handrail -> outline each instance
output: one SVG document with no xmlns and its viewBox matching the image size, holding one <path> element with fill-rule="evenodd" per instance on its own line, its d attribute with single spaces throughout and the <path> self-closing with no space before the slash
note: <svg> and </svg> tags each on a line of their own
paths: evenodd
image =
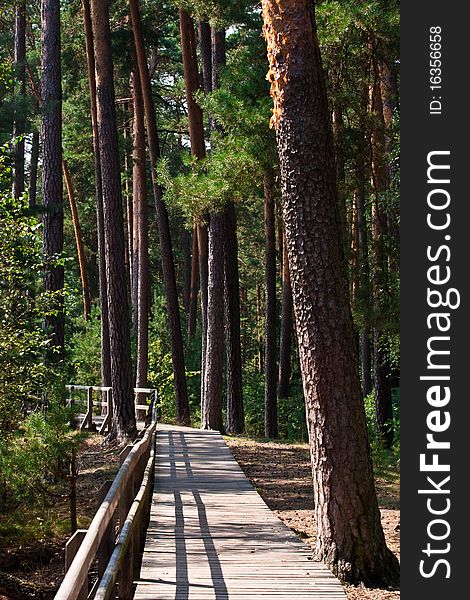
<svg viewBox="0 0 470 600">
<path fill-rule="evenodd" d="M 116 544 L 105 571 L 100 582 L 95 596 L 95 600 L 109 600 L 121 569 L 129 547 L 130 542 L 135 531 L 137 519 L 145 506 L 145 500 L 148 493 L 155 461 L 155 451 L 152 449 L 144 474 L 143 480 L 138 493 L 130 509 L 122 528 Z"/>
<path fill-rule="evenodd" d="M 105 418 L 100 427 L 99 432 L 101 434 L 110 429 L 113 416 L 113 408 L 112 387 L 106 386 L 94 386 L 69 384 L 65 386 L 69 390 L 70 396 L 68 400 L 71 407 L 74 402 L 72 395 L 75 390 L 87 392 L 86 404 L 87 406 L 86 413 L 80 425 L 80 429 L 87 430 L 96 430 L 96 424 L 93 423 L 93 406 L 107 407 L 107 412 Z M 133 391 L 136 396 L 136 402 L 141 394 L 147 395 L 150 399 L 150 404 L 134 403 L 134 409 L 136 413 L 136 418 L 143 420 L 142 413 L 147 410 L 150 415 L 150 407 L 155 400 L 157 392 L 155 388 L 134 387 Z M 106 401 L 93 402 L 93 392 L 105 392 L 106 396 Z"/>
<path fill-rule="evenodd" d="M 119 502 L 124 495 L 128 485 L 132 482 L 133 471 L 146 451 L 150 452 L 156 426 L 156 421 L 154 417 L 156 408 L 155 403 L 153 409 L 152 421 L 146 430 L 144 436 L 133 446 L 115 478 L 104 500 L 98 509 L 92 521 L 76 555 L 59 588 L 54 600 L 77 600 L 81 593 L 82 588 L 87 579 L 89 569 L 97 553 L 100 544 L 113 517 Z"/>
</svg>

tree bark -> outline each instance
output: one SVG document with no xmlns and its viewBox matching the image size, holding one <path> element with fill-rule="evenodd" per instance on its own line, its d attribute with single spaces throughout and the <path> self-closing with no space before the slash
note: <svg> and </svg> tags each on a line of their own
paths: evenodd
<svg viewBox="0 0 470 600">
<path fill-rule="evenodd" d="M 133 138 L 133 209 L 134 221 L 133 234 L 136 241 L 134 248 L 134 276 L 136 280 L 136 315 L 137 337 L 136 387 L 144 388 L 148 386 L 148 353 L 149 331 L 150 288 L 148 238 L 148 206 L 146 176 L 145 119 L 141 84 L 138 70 L 134 69 L 132 73 L 132 92 L 134 111 Z M 137 403 L 142 404 L 145 397 L 136 396 Z"/>
<path fill-rule="evenodd" d="M 190 422 L 189 404 L 188 400 L 183 345 L 173 253 L 168 213 L 162 198 L 162 191 L 157 181 L 156 166 L 160 156 L 158 135 L 151 83 L 143 40 L 142 27 L 138 0 L 129 0 L 134 41 L 142 89 L 149 150 L 153 197 L 155 201 L 156 212 L 160 241 L 161 260 L 166 296 L 170 330 L 171 347 L 176 396 L 176 415 L 178 423 L 187 426 Z"/>
<path fill-rule="evenodd" d="M 224 327 L 224 272 L 223 268 L 224 256 L 225 215 L 221 213 L 211 213 L 208 237 L 208 275 L 207 298 L 207 327 L 205 357 L 204 382 L 205 388 L 201 424 L 201 428 L 223 431 L 222 406 L 223 387 Z"/>
<path fill-rule="evenodd" d="M 24 103 L 26 91 L 26 73 L 25 69 L 26 53 L 26 2 L 22 0 L 17 3 L 15 19 L 14 57 L 15 69 L 15 77 L 17 84 L 17 89 L 15 89 L 15 96 L 13 138 L 22 138 L 15 140 L 14 161 L 13 192 L 13 197 L 18 198 L 25 192 L 25 142 L 24 137 L 26 130 L 26 124 L 25 107 Z"/>
<path fill-rule="evenodd" d="M 236 215 L 234 203 L 229 201 L 225 209 L 224 275 L 224 293 L 226 346 L 227 362 L 227 375 L 226 379 L 227 391 L 227 418 L 226 429 L 228 434 L 237 435 L 243 433 L 245 427 L 244 422 L 244 413 L 242 375 L 241 339 L 240 322 L 240 298 L 238 256 L 238 244 L 236 226 Z"/>
<path fill-rule="evenodd" d="M 64 267 L 56 262 L 61 257 L 63 250 L 63 217 L 62 160 L 62 101 L 60 51 L 60 0 L 42 0 L 41 9 L 41 39 L 42 45 L 41 56 L 42 74 L 41 78 L 42 120 L 43 169 L 42 188 L 44 239 L 43 248 L 46 264 L 44 275 L 44 290 L 55 295 L 56 312 L 45 317 L 45 329 L 50 334 L 49 351 L 46 357 L 46 362 L 57 362 L 63 358 L 64 350 L 64 324 L 65 320 L 63 307 Z"/>
<path fill-rule="evenodd" d="M 111 383 L 113 390 L 114 417 L 109 438 L 121 440 L 135 435 L 136 427 L 133 394 L 130 341 L 129 307 L 126 282 L 124 229 L 116 115 L 110 28 L 109 23 L 109 5 L 107 0 L 91 0 L 91 9 L 95 55 L 97 104 L 98 137 L 101 160 L 101 172 L 104 227 L 110 351 L 111 359 Z"/>
<path fill-rule="evenodd" d="M 63 171 L 69 202 L 76 246 L 82 288 L 83 308 L 85 321 L 90 320 L 91 306 L 90 292 L 87 273 L 86 260 L 78 212 L 72 180 L 67 162 L 64 158 L 62 164 Z"/>
<path fill-rule="evenodd" d="M 103 210 L 102 183 L 101 165 L 99 144 L 97 109 L 95 63 L 91 15 L 90 0 L 82 0 L 83 15 L 86 45 L 87 67 L 90 97 L 91 120 L 92 124 L 95 177 L 95 192 L 97 227 L 98 249 L 99 294 L 101 327 L 100 335 L 101 357 L 101 386 L 106 387 L 111 386 L 111 365 L 107 289 L 105 251 L 104 219 Z"/>
<path fill-rule="evenodd" d="M 198 160 L 204 159 L 206 155 L 204 135 L 203 116 L 201 109 L 194 99 L 194 94 L 199 88 L 199 79 L 195 39 L 194 24 L 192 19 L 187 11 L 180 9 L 179 13 L 180 21 L 180 38 L 183 63 L 186 98 L 188 110 L 191 150 L 192 155 Z M 201 414 L 205 414 L 205 398 L 206 386 L 205 379 L 207 359 L 206 355 L 207 343 L 207 316 L 208 294 L 208 234 L 207 223 L 200 222 L 197 226 L 199 275 L 201 294 L 201 389 Z M 202 53 L 203 63 L 203 70 L 207 71 L 208 66 L 205 62 L 207 58 L 207 48 L 203 47 L 206 54 Z M 209 217 L 205 215 L 205 220 L 209 222 Z M 204 43 L 208 42 L 205 37 Z M 207 33 L 204 28 L 202 32 Z M 201 423 L 205 422 L 203 417 Z"/>
<path fill-rule="evenodd" d="M 272 123 L 276 129 L 282 181 L 283 209 L 301 366 L 311 450 L 317 535 L 316 554 L 344 581 L 369 584 L 398 583 L 398 560 L 386 546 L 376 496 L 363 402 L 359 381 L 357 355 L 340 228 L 334 154 L 326 90 L 316 30 L 313 4 L 308 0 L 263 0 L 264 32 L 267 40 L 271 87 L 274 104 Z"/>
<path fill-rule="evenodd" d="M 274 173 L 269 169 L 264 175 L 264 214 L 265 236 L 265 274 L 266 280 L 265 325 L 265 436 L 271 438 L 278 438 L 277 391 L 276 342 L 276 253 L 275 228 Z"/>
<path fill-rule="evenodd" d="M 212 59 L 211 28 L 208 22 L 202 21 L 198 21 L 198 30 L 200 50 L 202 70 L 203 88 L 206 94 L 212 92 Z"/>
<path fill-rule="evenodd" d="M 291 372 L 292 339 L 293 319 L 293 315 L 292 294 L 286 244 L 284 240 L 283 246 L 282 269 L 282 307 L 281 322 L 280 345 L 279 371 L 278 392 L 279 398 L 288 398 Z"/>
</svg>

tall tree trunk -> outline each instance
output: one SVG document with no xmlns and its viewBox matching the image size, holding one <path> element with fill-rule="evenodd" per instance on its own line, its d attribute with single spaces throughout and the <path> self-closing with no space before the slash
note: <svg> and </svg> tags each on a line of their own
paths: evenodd
<svg viewBox="0 0 470 600">
<path fill-rule="evenodd" d="M 68 166 L 67 161 L 63 158 L 62 163 L 63 172 L 68 196 L 77 251 L 78 262 L 82 287 L 83 308 L 85 321 L 90 320 L 91 306 L 90 292 L 87 273 L 86 260 L 78 212 L 72 180 Z"/>
<path fill-rule="evenodd" d="M 197 312 L 198 286 L 198 265 L 199 255 L 198 251 L 197 226 L 193 226 L 192 233 L 191 262 L 190 296 L 189 301 L 188 324 L 188 335 L 191 339 L 195 335 Z"/>
<path fill-rule="evenodd" d="M 222 412 L 223 378 L 224 322 L 224 246 L 226 229 L 225 222 L 225 211 L 210 214 L 210 221 L 208 233 L 208 267 L 206 333 L 204 379 L 204 395 L 202 401 L 203 406 L 201 428 L 223 430 Z M 219 67 L 225 60 L 225 32 L 216 32 L 212 29 L 212 89 L 217 89 L 218 83 Z M 195 32 L 192 24 L 191 31 Z"/>
<path fill-rule="evenodd" d="M 287 246 L 284 240 L 283 246 L 282 269 L 282 307 L 281 322 L 280 345 L 279 371 L 278 392 L 279 398 L 287 398 L 289 395 L 289 387 L 291 371 L 292 338 L 293 316 L 292 294 L 287 252 Z"/>
<path fill-rule="evenodd" d="M 182 301 L 184 308 L 187 322 L 189 321 L 190 303 L 191 277 L 191 234 L 182 221 L 179 228 L 180 234 L 180 248 L 182 256 L 181 272 L 182 270 L 181 278 L 182 292 L 181 290 Z"/>
<path fill-rule="evenodd" d="M 386 448 L 391 448 L 393 442 L 391 368 L 389 350 L 389 340 L 383 326 L 388 316 L 388 300 L 390 295 L 388 271 L 388 260 L 386 248 L 387 224 L 387 216 L 384 205 L 384 195 L 388 187 L 388 179 L 386 157 L 386 148 L 385 127 L 378 66 L 374 54 L 373 59 L 373 74 L 374 78 L 371 94 L 371 110 L 375 120 L 372 130 L 371 141 L 373 197 L 372 208 L 372 237 L 374 252 L 374 267 L 372 277 L 374 311 L 376 321 L 373 334 L 374 360 L 374 377 L 376 420 L 377 430 Z"/>
<path fill-rule="evenodd" d="M 101 162 L 99 145 L 96 88 L 95 59 L 94 54 L 93 35 L 91 17 L 90 0 L 82 0 L 83 15 L 86 45 L 87 67 L 89 86 L 91 115 L 93 138 L 93 147 L 95 174 L 95 193 L 97 228 L 98 250 L 99 293 L 101 328 L 100 334 L 101 386 L 106 387 L 111 386 L 111 366 L 107 288 L 105 250 L 104 219 L 103 208 Z"/>
<path fill-rule="evenodd" d="M 148 242 L 148 206 L 146 176 L 145 118 L 140 78 L 137 68 L 132 71 L 132 92 L 134 111 L 133 140 L 133 208 L 134 222 L 133 235 L 137 242 L 134 247 L 134 265 L 133 270 L 136 281 L 136 314 L 137 338 L 136 387 L 148 387 L 148 351 L 149 331 L 150 288 Z M 138 404 L 142 404 L 142 399 L 138 394 L 137 399 Z"/>
<path fill-rule="evenodd" d="M 201 296 L 201 382 L 201 414 L 204 406 L 205 382 L 206 346 L 207 342 L 207 315 L 208 293 L 208 228 L 207 224 L 199 224 L 197 229 L 199 269 L 199 273 Z M 209 216 L 206 221 L 209 222 Z"/>
<path fill-rule="evenodd" d="M 269 169 L 264 175 L 264 213 L 265 235 L 265 266 L 266 288 L 265 317 L 265 437 L 278 438 L 277 389 L 276 346 L 276 253 L 275 228 L 274 173 Z"/>
<path fill-rule="evenodd" d="M 170 336 L 173 368 L 176 396 L 176 414 L 178 422 L 182 425 L 188 425 L 190 421 L 189 405 L 187 390 L 183 344 L 173 253 L 168 213 L 162 197 L 162 191 L 157 181 L 156 166 L 160 156 L 159 144 L 155 110 L 152 93 L 151 82 L 143 40 L 142 27 L 138 0 L 130 0 L 131 18 L 136 54 L 142 88 L 150 161 L 153 194 L 155 203 L 160 242 L 161 259 L 170 329 Z"/>
<path fill-rule="evenodd" d="M 267 40 L 271 87 L 274 104 L 272 123 L 276 129 L 282 181 L 283 209 L 301 366 L 311 450 L 317 535 L 316 554 L 344 581 L 372 584 L 397 583 L 399 578 L 398 560 L 386 546 L 376 497 L 364 409 L 359 381 L 357 355 L 340 228 L 334 154 L 325 83 L 316 31 L 313 3 L 307 0 L 263 0 L 264 32 Z"/>
<path fill-rule="evenodd" d="M 55 295 L 56 311 L 45 318 L 45 327 L 50 336 L 49 351 L 46 357 L 47 362 L 55 362 L 62 359 L 64 351 L 64 311 L 63 307 L 64 267 L 57 262 L 63 251 L 63 216 L 62 159 L 62 101 L 60 51 L 60 0 L 42 0 L 41 9 L 41 72 L 41 94 L 43 114 L 42 119 L 43 170 L 42 183 L 42 198 L 44 209 L 43 223 L 44 227 L 44 242 L 43 246 L 46 265 L 44 275 L 44 290 Z"/>
<path fill-rule="evenodd" d="M 37 188 L 38 170 L 39 154 L 40 136 L 39 131 L 34 130 L 32 134 L 31 155 L 30 160 L 29 201 L 29 207 L 35 207 L 37 202 Z"/>
<path fill-rule="evenodd" d="M 135 435 L 136 427 L 133 394 L 130 341 L 129 309 L 126 280 L 124 228 L 116 114 L 109 18 L 109 6 L 107 0 L 91 0 L 91 9 L 95 55 L 97 103 L 98 137 L 101 160 L 101 169 L 105 246 L 110 351 L 111 359 L 111 383 L 113 391 L 114 418 L 109 438 L 121 440 Z"/>
<path fill-rule="evenodd" d="M 131 131 L 130 121 L 132 117 L 131 107 L 129 102 L 125 102 L 123 107 L 124 115 L 123 133 L 124 143 L 124 195 L 125 217 L 125 232 L 126 250 L 125 257 L 127 276 L 129 283 L 129 297 L 131 308 L 131 319 L 133 332 L 137 327 L 137 264 L 138 258 L 134 253 L 135 248 L 138 243 L 138 235 L 134 229 L 134 222 L 137 217 L 134 217 L 134 172 L 133 137 Z M 132 193 L 130 182 L 130 173 L 132 173 Z M 132 81 L 129 86 L 132 87 Z M 131 89 L 131 97 L 133 93 Z"/>
<path fill-rule="evenodd" d="M 370 331 L 371 299 L 369 258 L 367 231 L 366 207 L 365 198 L 365 183 L 366 179 L 365 172 L 364 156 L 361 151 L 357 161 L 356 170 L 356 192 L 357 232 L 359 283 L 357 295 L 357 309 L 359 313 L 363 315 L 363 321 L 360 328 L 359 337 L 361 368 L 361 385 L 364 398 L 369 395 L 373 388 L 372 383 L 371 366 L 372 368 Z"/>
<path fill-rule="evenodd" d="M 206 94 L 212 92 L 212 55 L 211 32 L 211 28 L 208 22 L 202 21 L 198 21 L 198 32 L 200 49 L 202 70 L 203 88 Z"/>
<path fill-rule="evenodd" d="M 180 38 L 183 63 L 186 98 L 188 110 L 191 150 L 192 155 L 198 160 L 204 159 L 206 155 L 204 136 L 203 115 L 200 106 L 196 103 L 194 95 L 199 89 L 199 80 L 195 39 L 194 22 L 187 11 L 180 9 L 179 13 L 180 25 Z M 208 281 L 208 234 L 207 223 L 199 223 L 197 227 L 199 271 L 199 277 L 201 292 L 201 337 L 202 341 L 201 356 L 201 413 L 204 413 L 206 385 L 205 380 L 206 367 Z M 208 68 L 203 59 L 203 70 Z M 209 221 L 208 215 L 204 220 Z"/>
<path fill-rule="evenodd" d="M 205 387 L 202 411 L 201 428 L 223 431 L 222 408 L 223 385 L 224 329 L 224 307 L 223 303 L 224 293 L 224 249 L 225 219 L 223 213 L 211 213 L 208 236 L 208 276 L 207 299 L 207 327 L 205 357 L 204 382 Z"/>
<path fill-rule="evenodd" d="M 25 71 L 26 51 L 26 1 L 20 0 L 16 5 L 14 50 L 15 78 L 18 86 L 15 90 L 15 105 L 13 137 L 21 139 L 15 139 L 14 165 L 13 190 L 13 197 L 18 198 L 25 192 L 25 142 L 24 137 L 26 130 L 26 126 L 25 107 L 24 103 L 26 91 L 26 75 Z"/>
<path fill-rule="evenodd" d="M 244 432 L 244 419 L 242 372 L 241 337 L 240 324 L 240 298 L 238 256 L 238 244 L 236 226 L 236 215 L 234 203 L 229 201 L 225 209 L 224 275 L 225 321 L 227 364 L 227 375 L 226 379 L 227 391 L 227 421 L 226 428 L 228 433 L 236 435 Z"/>
</svg>

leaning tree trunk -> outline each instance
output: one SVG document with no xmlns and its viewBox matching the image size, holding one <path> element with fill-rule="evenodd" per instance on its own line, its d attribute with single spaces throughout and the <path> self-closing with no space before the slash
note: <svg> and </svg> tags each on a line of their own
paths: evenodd
<svg viewBox="0 0 470 600">
<path fill-rule="evenodd" d="M 45 319 L 45 327 L 50 336 L 49 350 L 46 357 L 47 362 L 54 362 L 63 358 L 64 346 L 64 313 L 63 306 L 64 268 L 58 261 L 63 251 L 63 213 L 62 162 L 62 101 L 60 51 L 60 0 L 42 0 L 41 11 L 41 34 L 42 50 L 41 54 L 42 74 L 41 78 L 42 120 L 43 167 L 42 186 L 42 198 L 44 209 L 43 223 L 44 227 L 44 241 L 43 246 L 46 265 L 44 273 L 44 291 L 55 295 L 56 311 L 50 313 Z"/>
<path fill-rule="evenodd" d="M 106 387 L 111 386 L 111 365 L 107 290 L 106 271 L 104 225 L 101 166 L 98 132 L 95 63 L 91 17 L 90 0 L 82 0 L 86 48 L 88 80 L 89 84 L 91 117 L 93 137 L 93 145 L 95 176 L 95 193 L 97 228 L 98 250 L 99 295 L 101 324 L 100 339 L 101 351 L 100 355 L 101 363 L 101 386 Z M 102 399 L 105 400 L 105 394 Z"/>
<path fill-rule="evenodd" d="M 176 415 L 178 422 L 182 425 L 189 425 L 190 417 L 187 389 L 183 343 L 172 244 L 168 212 L 163 200 L 162 190 L 157 180 L 156 168 L 160 155 L 157 124 L 150 77 L 144 45 L 141 19 L 138 0 L 130 0 L 131 21 L 137 60 L 142 89 L 149 151 L 153 195 L 155 202 L 157 222 L 159 232 L 161 260 L 169 323 L 173 370 L 176 396 Z"/>
<path fill-rule="evenodd" d="M 333 147 L 325 83 L 316 31 L 313 6 L 310 0 L 263 0 L 264 30 L 268 46 L 269 74 L 274 105 L 272 124 L 276 129 L 282 181 L 283 209 L 301 366 L 311 450 L 317 535 L 316 554 L 344 581 L 372 584 L 398 583 L 398 561 L 386 545 L 376 496 L 363 402 L 359 381 L 357 356 L 340 228 Z"/>
<path fill-rule="evenodd" d="M 101 164 L 107 290 L 111 365 L 111 383 L 113 390 L 114 418 L 109 438 L 121 440 L 135 435 L 136 427 L 133 393 L 131 359 L 129 309 L 126 280 L 124 227 L 116 116 L 108 0 L 91 0 L 91 9 L 96 67 L 98 136 Z"/>
<path fill-rule="evenodd" d="M 18 87 L 16 91 L 13 136 L 15 139 L 13 196 L 18 199 L 23 193 L 25 189 L 25 142 L 24 137 L 26 130 L 25 105 L 24 104 L 26 89 L 25 63 L 26 59 L 26 2 L 23 0 L 17 3 L 15 22 L 14 58 L 15 66 L 15 74 Z"/>
<path fill-rule="evenodd" d="M 277 390 L 276 345 L 276 257 L 275 224 L 274 177 L 273 172 L 270 170 L 265 172 L 264 181 L 264 213 L 265 235 L 265 266 L 266 288 L 265 317 L 265 431 L 266 437 L 274 438 L 278 437 Z"/>
<path fill-rule="evenodd" d="M 85 322 L 90 319 L 91 311 L 91 305 L 90 292 L 86 264 L 85 252 L 76 201 L 73 184 L 67 161 L 63 159 L 62 164 L 63 172 L 68 196 L 74 234 L 76 245 L 80 276 L 82 287 L 83 309 Z"/>
</svg>

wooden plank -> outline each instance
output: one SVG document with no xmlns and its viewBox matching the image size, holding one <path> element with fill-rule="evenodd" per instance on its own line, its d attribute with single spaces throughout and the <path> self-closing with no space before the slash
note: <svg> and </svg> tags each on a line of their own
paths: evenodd
<svg viewBox="0 0 470 600">
<path fill-rule="evenodd" d="M 291 531 L 267 506 L 239 467 L 219 433 L 179 427 L 159 425 L 157 429 L 157 443 L 154 492 L 152 500 L 150 519 L 139 579 L 136 583 L 135 600 L 224 600 L 232 598 L 236 600 L 260 599 L 285 600 L 310 599 L 314 600 L 345 599 L 345 594 L 339 582 L 323 564 L 313 561 L 311 549 Z"/>
</svg>

